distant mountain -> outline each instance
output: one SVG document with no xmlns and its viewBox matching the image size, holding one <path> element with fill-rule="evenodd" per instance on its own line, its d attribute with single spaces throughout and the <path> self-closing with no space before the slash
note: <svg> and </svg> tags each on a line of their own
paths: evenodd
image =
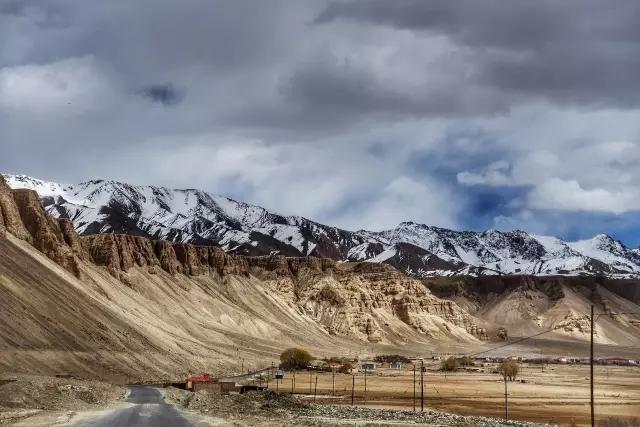
<svg viewBox="0 0 640 427">
<path fill-rule="evenodd" d="M 362 230 L 350 231 L 318 223 L 299 216 L 284 216 L 270 212 L 263 208 L 193 189 L 177 190 L 153 186 L 139 186 L 113 181 L 96 180 L 70 185 L 48 182 L 22 175 L 4 175 L 11 188 L 28 188 L 38 192 L 48 212 L 54 216 L 70 219 L 80 234 L 117 233 L 138 235 L 178 242 L 220 246 L 228 252 L 251 255 L 278 253 L 289 256 L 319 256 L 344 261 L 366 261 L 387 263 L 415 277 L 462 275 L 529 274 L 534 275 L 589 275 L 602 274 L 611 277 L 640 277 L 640 249 L 632 249 L 604 234 L 582 241 L 566 242 L 554 237 L 534 235 L 520 230 L 505 232 L 494 230 L 480 232 L 456 231 L 404 221 L 394 229 L 376 232 Z"/>
</svg>

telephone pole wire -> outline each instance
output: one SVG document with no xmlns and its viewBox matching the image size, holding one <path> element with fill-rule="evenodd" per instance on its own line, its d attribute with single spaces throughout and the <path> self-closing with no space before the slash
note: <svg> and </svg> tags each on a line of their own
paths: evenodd
<svg viewBox="0 0 640 427">
<path fill-rule="evenodd" d="M 591 421 L 591 426 L 595 427 L 594 399 L 594 306 L 592 303 L 591 307 L 590 326 L 590 399 Z"/>
</svg>

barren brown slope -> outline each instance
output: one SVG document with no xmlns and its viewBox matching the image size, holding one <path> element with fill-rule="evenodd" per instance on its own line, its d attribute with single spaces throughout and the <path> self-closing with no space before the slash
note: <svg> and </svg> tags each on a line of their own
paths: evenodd
<svg viewBox="0 0 640 427">
<path fill-rule="evenodd" d="M 463 313 L 421 291 L 407 300 L 397 294 L 385 297 L 385 292 L 370 292 L 377 286 L 403 287 L 402 283 L 390 284 L 378 273 L 376 278 L 346 270 L 321 277 L 301 279 L 306 289 L 297 291 L 294 278 L 279 276 L 265 270 L 261 272 L 262 278 L 232 274 L 219 277 L 211 274 L 191 276 L 138 267 L 133 267 L 115 277 L 104 268 L 86 264 L 82 266 L 82 280 L 65 271 L 23 242 L 10 236 L 0 242 L 0 290 L 1 294 L 0 367 L 6 370 L 46 373 L 71 372 L 85 376 L 159 379 L 179 377 L 190 371 L 212 370 L 219 371 L 230 370 L 244 358 L 247 366 L 270 362 L 285 346 L 304 345 L 320 356 L 325 355 L 392 350 L 402 346 L 413 353 L 420 347 L 433 348 L 435 343 L 466 344 L 480 342 L 465 330 L 464 323 L 455 324 Z M 419 306 L 405 307 L 406 319 L 387 306 L 394 301 L 412 301 Z M 429 298 L 442 313 L 428 313 L 424 298 Z M 367 332 L 372 327 L 379 343 L 368 343 Z M 328 295 L 330 287 L 337 289 L 334 296 Z"/>
<path fill-rule="evenodd" d="M 404 276 L 391 267 L 372 264 L 343 264 L 315 258 L 251 257 L 229 255 L 217 248 L 153 241 L 139 237 L 107 234 L 80 239 L 66 221 L 47 217 L 36 194 L 27 190 L 7 191 L 0 193 L 3 232 L 0 242 L 0 366 L 4 370 L 46 373 L 67 372 L 101 378 L 153 379 L 182 377 L 186 372 L 203 370 L 224 371 L 246 362 L 245 366 L 268 363 L 286 346 L 305 345 L 319 355 L 342 354 L 408 345 L 413 349 L 439 343 L 466 345 L 487 337 L 484 328 L 453 302 L 435 298 L 419 281 Z"/>
<path fill-rule="evenodd" d="M 452 352 L 480 347 L 494 336 L 496 324 L 503 324 L 519 333 L 531 326 L 533 318 L 527 316 L 522 326 L 507 313 L 541 289 L 522 287 L 516 292 L 472 299 L 473 291 L 447 299 L 434 296 L 422 282 L 404 275 L 389 265 L 365 263 L 338 263 L 328 259 L 275 256 L 251 257 L 227 254 L 219 248 L 155 241 L 136 236 L 106 234 L 80 238 L 68 221 L 51 219 L 45 212 L 36 193 L 26 190 L 9 191 L 0 177 L 0 370 L 50 374 L 68 372 L 88 377 L 148 380 L 177 379 L 192 371 L 230 372 L 240 367 L 264 367 L 274 361 L 283 348 L 302 344 L 318 356 L 384 353 L 422 354 L 431 350 Z M 601 292 L 601 308 L 632 307 L 636 303 Z M 607 342 L 618 342 L 622 336 L 616 332 L 621 326 L 602 322 Z M 562 298 L 545 290 L 544 310 L 550 312 Z M 627 318 L 625 343 L 633 342 L 638 326 Z M 585 306 L 585 298 L 578 295 L 572 299 Z"/>
<path fill-rule="evenodd" d="M 634 295 L 640 287 L 638 280 L 611 281 L 604 278 L 586 277 L 566 277 L 562 276 L 548 277 L 516 276 L 500 277 L 495 276 L 471 278 L 442 278 L 425 281 L 426 285 L 438 296 L 453 300 L 476 317 L 484 320 L 487 324 L 506 327 L 510 336 L 526 336 L 550 329 L 556 330 L 544 337 L 548 339 L 586 341 L 590 339 L 589 307 L 594 303 L 596 313 L 602 313 L 596 321 L 595 338 L 596 343 L 626 346 L 640 346 L 640 307 L 636 301 L 625 298 Z"/>
</svg>

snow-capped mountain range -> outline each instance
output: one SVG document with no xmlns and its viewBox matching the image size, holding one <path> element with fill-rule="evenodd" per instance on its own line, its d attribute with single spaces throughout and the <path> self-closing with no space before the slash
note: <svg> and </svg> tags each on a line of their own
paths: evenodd
<svg viewBox="0 0 640 427">
<path fill-rule="evenodd" d="M 570 275 L 601 274 L 614 277 L 640 277 L 640 249 L 630 249 L 603 233 L 583 241 L 566 242 L 554 237 L 535 235 L 519 230 L 507 232 L 492 230 L 480 232 L 456 231 L 404 221 L 394 229 L 376 232 L 362 230 L 349 231 L 321 224 L 302 217 L 277 215 L 263 208 L 193 189 L 175 190 L 152 186 L 138 186 L 112 181 L 96 180 L 70 185 L 48 182 L 22 175 L 4 175 L 8 185 L 14 189 L 25 188 L 37 191 L 47 211 L 54 216 L 69 218 L 80 234 L 115 233 L 142 235 L 157 239 L 206 245 L 217 245 L 231 252 L 252 255 L 278 253 L 289 256 L 319 256 L 345 261 L 364 261 L 388 263 L 416 277 L 462 274 L 501 274 Z"/>
</svg>

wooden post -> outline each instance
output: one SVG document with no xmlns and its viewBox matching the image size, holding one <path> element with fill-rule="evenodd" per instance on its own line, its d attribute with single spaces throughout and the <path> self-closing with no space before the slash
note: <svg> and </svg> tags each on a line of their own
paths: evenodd
<svg viewBox="0 0 640 427">
<path fill-rule="evenodd" d="M 313 371 L 309 370 L 309 394 L 313 393 L 312 392 L 312 372 Z"/>
<path fill-rule="evenodd" d="M 317 389 L 318 376 L 316 375 L 315 379 L 314 396 L 314 402 L 316 401 Z"/>
<path fill-rule="evenodd" d="M 594 306 L 592 303 L 591 307 L 590 324 L 590 385 L 590 400 L 591 422 L 591 426 L 595 427 L 595 422 L 594 399 Z"/>
<path fill-rule="evenodd" d="M 335 395 L 335 367 L 332 367 L 332 395 Z"/>
<path fill-rule="evenodd" d="M 421 411 L 424 411 L 424 363 L 422 359 L 421 362 L 420 374 L 421 394 Z"/>
<path fill-rule="evenodd" d="M 355 379 L 355 374 L 352 374 L 352 382 L 351 399 L 351 404 L 353 407 L 354 403 L 354 397 Z"/>
<path fill-rule="evenodd" d="M 415 413 L 416 409 L 416 367 L 414 362 L 413 367 L 413 410 Z"/>
<path fill-rule="evenodd" d="M 505 407 L 505 420 L 508 420 L 508 399 L 507 380 L 507 376 L 506 372 L 502 375 L 504 375 L 504 387 Z"/>
<path fill-rule="evenodd" d="M 366 406 L 366 402 L 367 384 L 367 370 L 365 367 L 364 380 L 364 403 Z"/>
</svg>

